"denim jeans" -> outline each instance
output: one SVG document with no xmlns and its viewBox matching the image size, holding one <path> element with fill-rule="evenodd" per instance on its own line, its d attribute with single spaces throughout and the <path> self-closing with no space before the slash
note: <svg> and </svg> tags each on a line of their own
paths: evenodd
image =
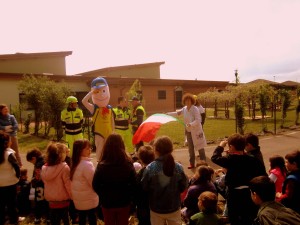
<svg viewBox="0 0 300 225">
<path fill-rule="evenodd" d="M 89 225 L 95 225 L 97 224 L 96 209 L 92 209 L 88 210 L 78 210 L 79 216 L 79 225 L 85 225 L 86 223 L 86 218 L 88 218 Z"/>
<path fill-rule="evenodd" d="M 62 220 L 64 225 L 68 225 L 70 224 L 69 217 L 69 207 L 64 207 L 66 208 L 50 208 L 50 217 L 51 225 L 60 225 Z"/>
<path fill-rule="evenodd" d="M 18 222 L 18 215 L 16 201 L 17 190 L 16 185 L 13 185 L 0 187 L 0 224 L 4 224 L 5 222 L 5 208 L 7 208 L 7 213 L 9 217 L 10 223 L 11 224 L 17 224 Z"/>
</svg>

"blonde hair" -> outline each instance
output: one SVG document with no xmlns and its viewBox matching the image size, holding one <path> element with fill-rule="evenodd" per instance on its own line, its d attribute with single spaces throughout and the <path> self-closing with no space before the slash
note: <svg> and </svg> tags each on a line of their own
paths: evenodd
<svg viewBox="0 0 300 225">
<path fill-rule="evenodd" d="M 56 165 L 64 161 L 63 156 L 64 152 L 66 155 L 67 150 L 67 146 L 65 144 L 61 143 L 50 142 L 47 147 L 46 152 L 46 161 L 50 167 L 51 166 Z"/>
</svg>

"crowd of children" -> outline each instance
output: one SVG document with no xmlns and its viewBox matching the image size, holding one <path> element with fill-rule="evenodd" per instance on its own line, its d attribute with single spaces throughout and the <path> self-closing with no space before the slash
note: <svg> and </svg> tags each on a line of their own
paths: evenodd
<svg viewBox="0 0 300 225">
<path fill-rule="evenodd" d="M 17 224 L 23 216 L 28 216 L 34 208 L 34 224 L 40 224 L 43 219 L 49 224 L 57 225 L 62 222 L 66 225 L 73 223 L 97 225 L 97 217 L 102 219 L 106 225 L 114 224 L 127 225 L 131 215 L 136 215 L 140 225 L 188 224 L 192 225 L 209 224 L 213 225 L 224 224 L 225 219 L 217 214 L 218 193 L 226 199 L 226 205 L 224 214 L 229 220 L 231 225 L 270 224 L 282 223 L 291 224 L 300 224 L 300 151 L 292 151 L 284 157 L 277 155 L 270 157 L 270 171 L 266 172 L 257 136 L 252 134 L 244 136 L 235 134 L 220 143 L 213 153 L 211 161 L 223 168 L 215 171 L 204 162 L 196 167 L 194 176 L 188 178 L 181 164 L 176 162 L 172 154 L 173 148 L 171 139 L 166 136 L 158 137 L 151 144 L 140 147 L 134 160 L 126 153 L 122 137 L 118 134 L 111 134 L 106 140 L 102 154 L 96 168 L 91 161 L 91 145 L 89 141 L 84 139 L 75 141 L 73 147 L 73 154 L 69 156 L 69 149 L 65 144 L 50 142 L 43 155 L 39 149 L 33 149 L 27 153 L 26 159 L 34 165 L 33 175 L 29 183 L 26 168 L 20 168 L 15 156 L 14 151 L 10 149 L 10 136 L 0 133 L 0 225 L 4 225 L 7 218 L 10 224 Z"/>
</svg>

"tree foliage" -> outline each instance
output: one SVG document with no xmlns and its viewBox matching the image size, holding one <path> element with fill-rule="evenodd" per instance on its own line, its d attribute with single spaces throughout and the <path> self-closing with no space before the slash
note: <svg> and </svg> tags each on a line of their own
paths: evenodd
<svg viewBox="0 0 300 225">
<path fill-rule="evenodd" d="M 126 94 L 129 99 L 130 99 L 134 96 L 138 97 L 141 101 L 143 100 L 142 87 L 142 86 L 139 80 L 137 78 L 132 85 L 129 90 Z"/>
<path fill-rule="evenodd" d="M 244 127 L 245 123 L 244 114 L 244 106 L 243 102 L 241 98 L 237 98 L 235 104 L 235 111 L 236 121 L 238 132 L 239 133 L 243 135 L 244 133 Z"/>
<path fill-rule="evenodd" d="M 35 123 L 34 131 L 34 135 L 38 136 L 39 131 L 43 121 L 44 123 L 44 135 L 48 136 L 51 126 L 58 130 L 60 126 L 60 111 L 64 108 L 65 104 L 65 100 L 68 95 L 70 95 L 71 91 L 64 83 L 56 83 L 45 76 L 41 76 L 27 75 L 25 74 L 19 84 L 19 89 L 21 93 L 25 94 L 25 100 L 27 104 L 31 106 L 34 112 L 34 125 Z"/>
<path fill-rule="evenodd" d="M 291 104 L 291 95 L 289 91 L 284 89 L 283 89 L 278 92 L 278 93 L 280 97 L 281 103 L 281 109 L 282 113 L 281 122 L 281 128 L 285 127 L 284 126 L 284 123 L 285 119 L 287 116 L 287 110 Z"/>
</svg>

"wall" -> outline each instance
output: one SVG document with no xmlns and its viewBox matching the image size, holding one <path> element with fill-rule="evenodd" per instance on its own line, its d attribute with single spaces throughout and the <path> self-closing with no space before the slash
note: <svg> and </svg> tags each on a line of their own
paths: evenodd
<svg viewBox="0 0 300 225">
<path fill-rule="evenodd" d="M 65 56 L 59 57 L 61 56 L 58 56 L 54 57 L 48 57 L 36 58 L 20 59 L 0 60 L 0 72 L 13 73 L 29 73 L 38 74 L 49 73 L 61 75 L 66 75 L 65 62 Z"/>
<path fill-rule="evenodd" d="M 6 80 L 1 80 L 0 97 L 0 104 L 5 104 L 9 106 L 10 105 L 13 107 L 17 106 L 19 103 L 19 96 L 18 85 L 18 81 L 14 79 L 9 79 L 11 80 L 4 79 Z"/>
</svg>

